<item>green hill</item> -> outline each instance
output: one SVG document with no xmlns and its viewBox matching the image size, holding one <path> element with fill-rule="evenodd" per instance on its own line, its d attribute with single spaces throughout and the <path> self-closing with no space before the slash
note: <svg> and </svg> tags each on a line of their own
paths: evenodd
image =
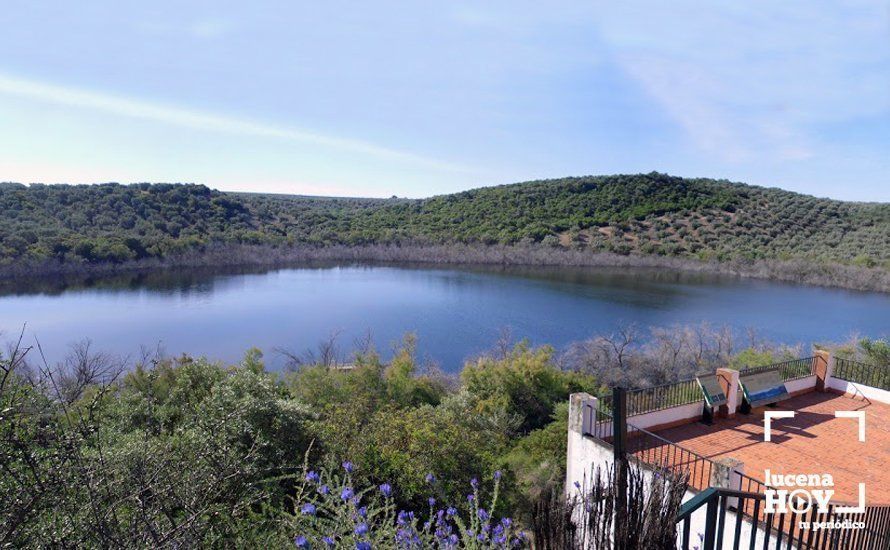
<svg viewBox="0 0 890 550">
<path fill-rule="evenodd" d="M 829 263 L 890 267 L 890 204 L 843 202 L 719 180 L 681 178 L 653 173 L 649 174 L 567 178 L 490 187 L 420 200 L 333 198 L 219 192 L 200 185 L 157 184 L 43 185 L 0 184 L 0 262 L 7 264 L 22 260 L 97 263 L 169 257 L 185 251 L 199 251 L 210 244 L 296 246 L 395 244 L 528 244 L 631 255 L 657 255 L 708 260 L 813 259 Z"/>
</svg>

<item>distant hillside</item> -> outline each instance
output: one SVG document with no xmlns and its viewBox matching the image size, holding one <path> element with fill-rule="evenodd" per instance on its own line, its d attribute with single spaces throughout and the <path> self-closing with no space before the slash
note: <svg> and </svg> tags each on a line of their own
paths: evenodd
<svg viewBox="0 0 890 550">
<path fill-rule="evenodd" d="M 0 263 L 48 260 L 91 264 L 167 257 L 186 251 L 199 251 L 211 244 L 266 244 L 276 246 L 401 244 L 519 244 L 633 255 L 652 255 L 722 261 L 812 259 L 826 262 L 890 268 L 890 204 L 843 202 L 718 180 L 688 179 L 652 174 L 568 178 L 491 187 L 421 200 L 328 198 L 219 192 L 200 185 L 154 184 L 73 186 L 0 184 Z"/>
<path fill-rule="evenodd" d="M 626 254 L 655 254 L 706 259 L 814 258 L 832 261 L 885 265 L 890 256 L 890 204 L 863 204 L 821 199 L 785 191 L 707 179 L 683 179 L 655 173 L 643 175 L 566 178 L 485 188 L 413 202 L 387 206 L 363 212 L 352 228 L 360 237 L 371 241 L 419 238 L 441 242 L 458 241 L 508 244 L 525 241 Z"/>
<path fill-rule="evenodd" d="M 119 262 L 149 258 L 162 258 L 180 252 L 197 249 L 212 243 L 263 244 L 285 245 L 308 241 L 313 228 L 320 229 L 384 202 L 376 199 L 329 199 L 224 193 L 199 185 L 162 184 L 34 185 L 26 186 L 0 183 L 0 262 L 50 259 L 72 262 Z"/>
</svg>

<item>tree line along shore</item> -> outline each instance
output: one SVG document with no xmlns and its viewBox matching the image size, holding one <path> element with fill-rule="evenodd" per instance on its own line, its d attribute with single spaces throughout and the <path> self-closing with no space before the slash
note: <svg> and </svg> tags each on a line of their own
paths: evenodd
<svg viewBox="0 0 890 550">
<path fill-rule="evenodd" d="M 356 263 L 406 265 L 419 267 L 432 265 L 461 267 L 476 266 L 502 266 L 657 269 L 670 271 L 744 277 L 865 291 L 890 292 L 890 270 L 846 264 L 818 262 L 802 259 L 777 260 L 773 259 L 717 261 L 703 261 L 688 258 L 621 254 L 531 245 L 486 245 L 472 244 L 406 245 L 381 244 L 371 245 L 286 246 L 231 244 L 218 243 L 161 257 L 108 262 L 63 261 L 52 259 L 15 261 L 0 266 L 0 287 L 20 288 L 24 284 L 38 285 L 42 279 L 49 283 L 60 278 L 73 282 L 100 277 L 145 273 L 161 270 L 220 269 L 235 268 L 262 271 L 269 269 L 294 267 L 324 263 Z"/>
<path fill-rule="evenodd" d="M 332 198 L 219 192 L 202 185 L 158 184 L 41 185 L 0 184 L 0 278 L 85 273 L 97 274 L 158 267 L 267 266 L 317 260 L 573 266 L 652 267 L 727 274 L 884 292 L 890 288 L 890 204 L 837 201 L 720 180 L 679 178 L 653 172 L 649 174 L 568 178 L 489 187 L 426 199 Z"/>
</svg>

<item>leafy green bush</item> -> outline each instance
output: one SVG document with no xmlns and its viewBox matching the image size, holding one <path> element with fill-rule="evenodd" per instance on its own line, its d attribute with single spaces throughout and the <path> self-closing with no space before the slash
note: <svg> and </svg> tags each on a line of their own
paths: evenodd
<svg viewBox="0 0 890 550">
<path fill-rule="evenodd" d="M 865 356 L 866 361 L 877 365 L 890 366 L 890 342 L 884 339 L 878 339 L 874 340 L 865 338 L 859 341 L 859 346 Z"/>
<path fill-rule="evenodd" d="M 565 401 L 571 393 L 578 391 L 593 391 L 597 385 L 592 377 L 573 371 L 562 371 L 553 364 L 553 349 L 548 346 L 533 349 L 523 342 L 518 344 L 504 357 L 499 359 L 485 356 L 467 364 L 461 373 L 461 380 L 467 390 L 476 400 L 475 410 L 480 413 L 490 413 L 501 411 L 520 420 L 518 428 L 521 433 L 540 428 L 550 422 L 555 405 Z"/>
<path fill-rule="evenodd" d="M 199 546 L 233 539 L 261 505 L 282 506 L 309 444 L 309 409 L 289 396 L 285 387 L 263 370 L 257 353 L 250 353 L 241 366 L 226 368 L 196 359 L 159 360 L 153 368 L 137 368 L 122 379 L 84 385 L 78 395 L 63 391 L 58 385 L 68 374 L 59 371 L 50 379 L 5 378 L 0 391 L 0 409 L 12 414 L 0 421 L 0 466 L 7 473 L 0 482 L 0 538 L 15 546 Z"/>
<path fill-rule="evenodd" d="M 508 506 L 524 520 L 531 521 L 534 510 L 534 505 L 552 491 L 563 491 L 566 473 L 568 417 L 568 403 L 559 403 L 555 409 L 552 422 L 519 438 L 503 456 L 504 469 L 511 473 L 511 486 L 515 488 L 507 496 L 513 499 Z"/>
<path fill-rule="evenodd" d="M 767 366 L 797 358 L 796 356 L 788 354 L 787 351 L 783 352 L 781 350 L 746 348 L 734 355 L 730 362 L 729 367 L 737 370 L 741 370 L 752 367 Z"/>
</svg>

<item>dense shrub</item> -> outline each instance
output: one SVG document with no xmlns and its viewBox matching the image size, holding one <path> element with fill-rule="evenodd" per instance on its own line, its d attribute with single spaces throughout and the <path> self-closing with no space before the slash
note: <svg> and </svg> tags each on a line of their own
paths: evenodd
<svg viewBox="0 0 890 550">
<path fill-rule="evenodd" d="M 572 371 L 560 371 L 553 361 L 553 348 L 545 347 L 532 349 L 525 343 L 520 343 L 502 358 L 484 356 L 466 365 L 461 374 L 461 379 L 466 390 L 476 398 L 475 409 L 481 413 L 503 412 L 517 419 L 520 433 L 540 428 L 551 421 L 551 415 L 556 404 L 563 402 L 568 395 L 576 391 L 597 387 L 593 377 Z"/>
</svg>

